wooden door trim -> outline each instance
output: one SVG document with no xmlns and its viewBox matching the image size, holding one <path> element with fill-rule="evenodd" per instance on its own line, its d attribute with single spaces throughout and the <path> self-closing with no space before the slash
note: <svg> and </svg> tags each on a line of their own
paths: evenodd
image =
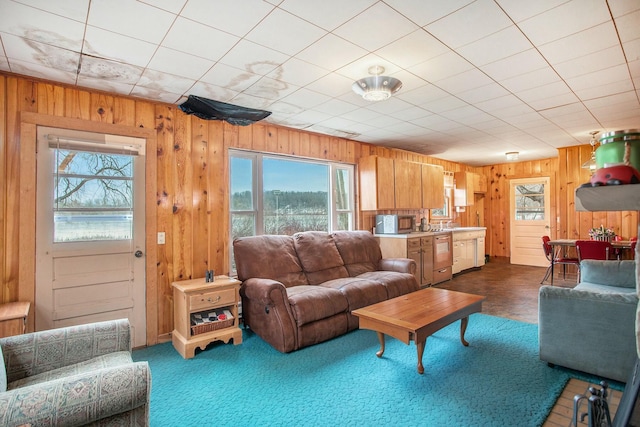
<svg viewBox="0 0 640 427">
<path fill-rule="evenodd" d="M 90 121 L 79 119 L 47 115 L 30 112 L 21 112 L 19 117 L 20 125 L 19 137 L 20 179 L 19 230 L 21 238 L 19 244 L 19 283 L 18 296 L 19 300 L 31 302 L 31 311 L 35 306 L 35 277 L 36 267 L 35 263 L 36 245 L 35 237 L 36 217 L 36 164 L 37 126 L 44 126 L 141 138 L 146 139 L 145 171 L 145 254 L 145 269 L 146 295 L 145 299 L 146 325 L 146 336 L 147 346 L 158 343 L 157 273 L 156 275 L 157 255 L 156 237 L 157 233 L 157 222 L 154 208 L 156 204 L 157 184 L 157 146 L 156 131 L 152 129 Z M 33 331 L 35 326 L 34 315 L 29 315 L 27 331 Z"/>
</svg>

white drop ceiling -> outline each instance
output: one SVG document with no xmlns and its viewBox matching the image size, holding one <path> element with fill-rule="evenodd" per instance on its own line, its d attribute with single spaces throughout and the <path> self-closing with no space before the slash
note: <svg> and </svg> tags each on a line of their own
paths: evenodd
<svg viewBox="0 0 640 427">
<path fill-rule="evenodd" d="M 190 94 L 238 105 L 272 111 L 266 122 L 402 149 L 474 166 L 505 163 L 505 152 L 519 151 L 521 161 L 556 157 L 558 147 L 588 144 L 592 130 L 604 132 L 640 128 L 640 0 L 631 0 L 233 0 L 0 0 L 0 70 L 72 85 L 179 105 Z M 367 75 L 372 65 L 384 66 L 387 74 L 403 81 L 403 87 L 391 100 L 368 103 L 351 91 L 352 82 Z"/>
</svg>

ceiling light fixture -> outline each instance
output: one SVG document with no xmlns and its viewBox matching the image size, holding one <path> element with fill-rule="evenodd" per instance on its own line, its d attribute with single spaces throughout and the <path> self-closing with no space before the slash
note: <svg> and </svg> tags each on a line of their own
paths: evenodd
<svg viewBox="0 0 640 427">
<path fill-rule="evenodd" d="M 581 167 L 593 171 L 597 168 L 595 152 L 595 146 L 597 142 L 595 138 L 595 136 L 600 131 L 593 131 L 591 132 L 590 133 L 591 137 L 590 144 L 592 148 L 591 158 L 584 163 L 583 163 Z"/>
<path fill-rule="evenodd" d="M 508 152 L 506 153 L 505 153 L 507 161 L 514 161 L 518 160 L 519 156 L 519 152 Z"/>
<path fill-rule="evenodd" d="M 352 88 L 355 93 L 362 96 L 366 101 L 380 101 L 388 99 L 402 87 L 402 82 L 395 78 L 381 75 L 386 70 L 381 66 L 373 66 L 368 69 L 368 72 L 373 76 L 360 79 L 353 83 Z"/>
</svg>

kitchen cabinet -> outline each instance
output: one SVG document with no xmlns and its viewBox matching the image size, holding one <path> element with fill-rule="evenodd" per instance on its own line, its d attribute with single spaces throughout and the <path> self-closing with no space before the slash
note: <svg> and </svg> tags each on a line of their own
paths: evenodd
<svg viewBox="0 0 640 427">
<path fill-rule="evenodd" d="M 412 245 L 416 246 L 419 239 L 419 251 L 421 256 L 418 265 L 419 266 L 417 276 L 419 283 L 422 287 L 427 286 L 433 283 L 433 237 L 423 237 L 419 238 L 408 239 L 413 241 Z"/>
<path fill-rule="evenodd" d="M 395 207 L 398 209 L 418 209 L 422 208 L 421 179 L 421 164 L 396 159 L 394 162 L 394 171 Z"/>
<path fill-rule="evenodd" d="M 479 193 L 486 193 L 488 190 L 487 178 L 482 175 L 470 172 L 456 172 L 454 176 L 455 180 L 454 203 L 455 206 L 470 206 L 474 204 L 474 194 Z"/>
<path fill-rule="evenodd" d="M 454 175 L 455 182 L 454 197 L 454 206 L 470 206 L 474 204 L 474 180 L 472 172 L 456 172 Z"/>
<path fill-rule="evenodd" d="M 425 287 L 433 283 L 433 236 L 427 236 L 404 238 L 400 237 L 376 236 L 380 246 L 383 258 L 412 258 L 416 263 L 417 268 L 415 275 L 418 282 L 421 287 Z"/>
<path fill-rule="evenodd" d="M 358 165 L 360 180 L 360 206 L 361 210 L 372 210 L 395 209 L 395 196 L 394 179 L 390 178 L 394 176 L 394 159 L 375 156 L 361 158 Z"/>
<path fill-rule="evenodd" d="M 444 197 L 444 171 L 443 167 L 437 165 L 423 164 L 421 166 L 421 173 L 422 208 L 427 209 L 434 209 L 442 208 L 445 202 Z"/>
<path fill-rule="evenodd" d="M 486 230 L 467 230 L 453 231 L 453 274 L 475 267 L 482 267 L 485 263 L 484 255 L 485 251 L 484 245 Z"/>
<path fill-rule="evenodd" d="M 476 261 L 474 267 L 480 267 L 485 265 L 485 255 L 486 251 L 485 246 L 485 238 L 484 234 L 487 234 L 483 232 L 482 237 L 478 237 L 476 240 Z"/>
<path fill-rule="evenodd" d="M 454 234 L 453 249 L 453 261 L 452 272 L 455 274 L 467 269 L 474 267 L 476 262 L 475 245 L 475 240 L 473 239 L 457 240 Z"/>
<path fill-rule="evenodd" d="M 360 207 L 362 211 L 375 210 L 439 208 L 444 205 L 444 172 L 442 166 L 425 164 L 375 156 L 361 158 L 358 165 L 360 181 Z"/>
<path fill-rule="evenodd" d="M 370 156 L 360 160 L 359 164 L 360 186 L 360 196 L 361 210 L 410 209 L 422 209 L 421 178 L 421 164 L 412 162 L 375 156 Z"/>
<path fill-rule="evenodd" d="M 486 176 L 479 174 L 473 173 L 474 187 L 474 193 L 481 193 L 483 194 L 488 192 L 488 181 Z"/>
</svg>

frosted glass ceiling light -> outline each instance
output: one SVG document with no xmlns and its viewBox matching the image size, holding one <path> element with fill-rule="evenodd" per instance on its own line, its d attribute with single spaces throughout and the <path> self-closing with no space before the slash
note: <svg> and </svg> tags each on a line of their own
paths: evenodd
<svg viewBox="0 0 640 427">
<path fill-rule="evenodd" d="M 386 70 L 381 66 L 373 66 L 368 69 L 368 72 L 373 76 L 360 79 L 353 83 L 352 88 L 355 93 L 362 96 L 366 101 L 380 101 L 388 99 L 402 87 L 402 82 L 392 77 L 381 75 Z"/>
<path fill-rule="evenodd" d="M 592 148 L 592 151 L 590 159 L 585 162 L 581 167 L 593 171 L 597 168 L 595 152 L 595 147 L 597 140 L 596 142 L 595 135 L 600 131 L 593 131 L 591 132 L 590 133 L 591 137 L 590 144 Z"/>
<path fill-rule="evenodd" d="M 508 152 L 506 153 L 505 153 L 507 161 L 514 161 L 518 160 L 519 156 L 519 152 Z"/>
</svg>

